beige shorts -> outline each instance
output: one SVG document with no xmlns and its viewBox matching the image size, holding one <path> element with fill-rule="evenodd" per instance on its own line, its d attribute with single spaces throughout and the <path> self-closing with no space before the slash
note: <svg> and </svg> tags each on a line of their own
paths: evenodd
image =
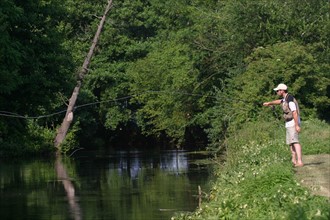
<svg viewBox="0 0 330 220">
<path fill-rule="evenodd" d="M 298 134 L 298 133 L 295 128 L 295 126 L 291 127 L 287 127 L 286 130 L 286 144 L 290 145 L 294 143 L 299 143 Z"/>
</svg>

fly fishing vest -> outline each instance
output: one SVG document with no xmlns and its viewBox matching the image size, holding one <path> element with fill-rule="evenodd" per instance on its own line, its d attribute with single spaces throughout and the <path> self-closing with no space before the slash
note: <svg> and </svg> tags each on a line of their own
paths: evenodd
<svg viewBox="0 0 330 220">
<path fill-rule="evenodd" d="M 287 94 L 285 98 L 282 102 L 281 106 L 282 106 L 283 113 L 283 117 L 286 122 L 291 121 L 293 118 L 293 113 L 289 107 L 289 102 L 293 102 L 295 103 L 298 115 L 299 118 L 300 113 L 298 104 L 296 100 L 292 95 L 288 94 Z"/>
</svg>

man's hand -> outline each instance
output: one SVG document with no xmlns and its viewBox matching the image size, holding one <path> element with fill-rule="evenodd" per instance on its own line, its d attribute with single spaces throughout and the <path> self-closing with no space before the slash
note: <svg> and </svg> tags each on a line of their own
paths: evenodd
<svg viewBox="0 0 330 220">
<path fill-rule="evenodd" d="M 296 125 L 295 128 L 298 133 L 302 130 L 301 129 L 299 125 Z"/>
<path fill-rule="evenodd" d="M 277 105 L 281 104 L 281 100 L 279 99 L 280 100 L 276 100 L 269 102 L 265 102 L 264 101 L 263 106 L 270 106 Z"/>
</svg>

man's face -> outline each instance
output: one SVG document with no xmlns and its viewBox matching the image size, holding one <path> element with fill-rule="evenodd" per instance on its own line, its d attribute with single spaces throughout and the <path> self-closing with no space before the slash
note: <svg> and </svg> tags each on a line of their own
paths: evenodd
<svg viewBox="0 0 330 220">
<path fill-rule="evenodd" d="M 284 91 L 285 90 L 277 90 L 276 92 L 278 96 L 283 97 Z"/>
</svg>

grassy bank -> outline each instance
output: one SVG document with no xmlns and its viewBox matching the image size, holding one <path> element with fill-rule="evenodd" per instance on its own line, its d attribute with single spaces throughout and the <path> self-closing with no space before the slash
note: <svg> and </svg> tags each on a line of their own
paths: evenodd
<svg viewBox="0 0 330 220">
<path fill-rule="evenodd" d="M 205 200 L 201 207 L 192 213 L 183 213 L 171 219 L 204 219 L 202 220 L 220 219 L 329 219 L 329 202 L 323 197 L 313 196 L 308 189 L 301 186 L 294 175 L 294 169 L 291 164 L 290 152 L 288 146 L 285 145 L 284 138 L 285 131 L 282 123 L 259 122 L 246 124 L 244 128 L 232 135 L 228 140 L 228 146 L 226 158 L 226 162 L 218 168 L 215 174 L 217 178 L 214 183 L 211 191 L 208 196 L 208 201 Z M 303 149 L 303 153 L 313 154 L 316 153 L 329 153 L 330 125 L 316 120 L 304 122 L 303 126 L 303 130 L 300 136 Z"/>
</svg>

